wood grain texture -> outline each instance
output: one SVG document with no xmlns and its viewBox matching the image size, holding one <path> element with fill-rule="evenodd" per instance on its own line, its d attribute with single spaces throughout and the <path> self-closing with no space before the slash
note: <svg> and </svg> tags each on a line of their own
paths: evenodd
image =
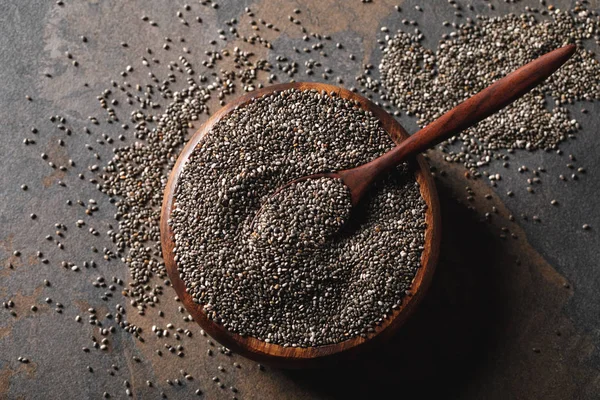
<svg viewBox="0 0 600 400">
<path fill-rule="evenodd" d="M 249 93 L 228 104 L 212 116 L 192 137 L 181 153 L 172 171 L 165 190 L 161 214 L 161 242 L 163 255 L 168 273 L 177 294 L 196 322 L 209 334 L 219 342 L 233 351 L 244 356 L 263 363 L 279 367 L 294 368 L 325 366 L 340 360 L 352 358 L 390 338 L 414 311 L 429 287 L 438 258 L 441 234 L 440 208 L 436 189 L 427 164 L 420 155 L 412 163 L 422 196 L 427 204 L 426 221 L 425 246 L 421 260 L 421 265 L 414 279 L 410 295 L 406 296 L 401 306 L 367 338 L 356 337 L 337 344 L 305 348 L 295 348 L 266 343 L 255 338 L 241 336 L 230 332 L 220 325 L 208 319 L 201 305 L 194 303 L 191 296 L 186 292 L 184 283 L 180 278 L 174 258 L 174 234 L 168 222 L 174 203 L 174 194 L 178 179 L 186 162 L 195 148 L 210 131 L 217 122 L 236 107 L 242 106 L 263 95 L 292 88 L 300 90 L 323 90 L 329 93 L 334 92 L 341 97 L 358 101 L 361 107 L 372 112 L 381 122 L 382 127 L 397 144 L 410 136 L 393 117 L 363 97 L 342 88 L 318 83 L 289 83 L 276 85 Z"/>
</svg>

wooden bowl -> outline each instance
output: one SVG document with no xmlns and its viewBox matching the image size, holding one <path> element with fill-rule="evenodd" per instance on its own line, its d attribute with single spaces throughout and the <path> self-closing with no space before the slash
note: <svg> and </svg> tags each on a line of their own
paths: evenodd
<svg viewBox="0 0 600 400">
<path fill-rule="evenodd" d="M 400 307 L 396 310 L 366 338 L 357 337 L 335 344 L 304 348 L 285 347 L 232 333 L 208 318 L 200 305 L 193 302 L 191 296 L 186 292 L 184 283 L 181 279 L 174 260 L 174 234 L 168 222 L 174 203 L 174 190 L 184 165 L 197 145 L 219 120 L 235 108 L 249 103 L 252 99 L 274 92 L 293 88 L 300 90 L 324 90 L 329 93 L 336 92 L 340 97 L 358 101 L 363 109 L 371 111 L 381 122 L 381 126 L 397 144 L 409 135 L 393 117 L 367 99 L 342 88 L 320 83 L 289 83 L 275 85 L 248 93 L 225 106 L 216 113 L 194 134 L 181 153 L 171 173 L 166 187 L 163 201 L 160 226 L 162 251 L 168 273 L 177 294 L 192 317 L 207 333 L 223 345 L 235 352 L 256 361 L 275 366 L 290 368 L 310 367 L 327 365 L 332 362 L 353 357 L 392 336 L 413 312 L 428 288 L 438 259 L 441 230 L 440 209 L 436 189 L 427 164 L 422 156 L 418 156 L 413 164 L 417 181 L 420 185 L 421 194 L 427 204 L 425 242 L 421 263 L 412 284 L 411 293 L 404 298 Z"/>
</svg>

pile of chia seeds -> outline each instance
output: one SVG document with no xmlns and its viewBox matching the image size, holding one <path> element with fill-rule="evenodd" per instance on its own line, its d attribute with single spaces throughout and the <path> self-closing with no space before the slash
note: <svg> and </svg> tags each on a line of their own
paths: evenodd
<svg viewBox="0 0 600 400">
<path fill-rule="evenodd" d="M 297 249 L 302 249 L 308 246 L 325 243 L 327 239 L 337 233 L 348 219 L 352 208 L 350 193 L 348 188 L 341 179 L 323 177 L 316 179 L 309 179 L 291 184 L 285 187 L 267 200 L 256 217 L 256 224 L 252 233 L 262 242 L 273 246 L 287 243 L 295 245 Z"/>
<path fill-rule="evenodd" d="M 475 177 L 480 175 L 479 168 L 488 166 L 493 159 L 507 160 L 507 153 L 519 149 L 530 150 L 557 150 L 557 144 L 572 136 L 581 128 L 564 105 L 600 99 L 600 66 L 593 52 L 582 47 L 586 41 L 599 40 L 600 20 L 597 13 L 586 9 L 580 4 L 570 11 L 553 10 L 540 13 L 532 11 L 518 15 L 511 14 L 499 17 L 480 16 L 461 24 L 451 24 L 457 30 L 443 35 L 435 53 L 420 44 L 424 34 L 410 34 L 401 30 L 393 37 L 386 36 L 384 54 L 379 67 L 381 82 L 386 92 L 382 97 L 410 115 L 416 115 L 418 125 L 424 126 L 502 77 L 543 54 L 569 43 L 578 43 L 578 51 L 568 62 L 542 84 L 509 106 L 446 142 L 440 148 L 445 154 L 446 161 L 463 163 Z M 361 79 L 369 87 L 378 89 L 379 81 Z"/>
<path fill-rule="evenodd" d="M 285 346 L 314 346 L 336 343 L 373 331 L 401 302 L 419 267 L 424 243 L 426 206 L 413 175 L 405 165 L 373 189 L 356 217 L 351 218 L 341 232 L 324 242 L 298 246 L 298 237 L 287 237 L 284 233 L 275 243 L 267 244 L 254 240 L 252 223 L 262 204 L 281 186 L 293 179 L 314 173 L 347 169 L 366 163 L 391 148 L 394 144 L 372 114 L 359 108 L 358 104 L 324 92 L 287 90 L 258 98 L 249 105 L 236 109 L 219 121 L 192 153 L 181 172 L 175 191 L 175 203 L 170 222 L 175 235 L 175 258 L 181 277 L 194 301 L 204 306 L 208 316 L 232 332 Z M 316 179 L 300 186 L 297 190 L 330 190 L 329 196 L 339 198 L 345 189 Z M 341 201 L 342 212 L 349 204 Z M 315 221 L 305 221 L 319 225 L 318 215 Z"/>
</svg>

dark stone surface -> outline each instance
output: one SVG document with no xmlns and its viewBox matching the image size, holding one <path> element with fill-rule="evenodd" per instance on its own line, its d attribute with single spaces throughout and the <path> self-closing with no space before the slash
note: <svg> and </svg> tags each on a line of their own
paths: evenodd
<svg viewBox="0 0 600 400">
<path fill-rule="evenodd" d="M 192 53 L 187 56 L 199 72 L 205 49 L 241 46 L 263 57 L 267 50 L 259 46 L 221 41 L 215 46 L 208 44 L 229 19 L 238 18 L 240 32 L 252 34 L 244 8 L 249 5 L 257 16 L 280 27 L 280 32 L 261 30 L 277 50 L 267 56 L 273 61 L 275 54 L 294 55 L 295 60 L 320 59 L 317 53 L 296 55 L 290 47 L 309 47 L 298 27 L 286 19 L 297 6 L 305 29 L 329 34 L 346 48 L 338 52 L 330 45 L 323 63 L 344 79 L 344 86 L 351 87 L 362 68 L 348 59 L 351 52 L 359 61 L 377 64 L 381 56 L 376 41 L 384 24 L 393 31 L 401 27 L 400 18 L 416 19 L 427 37 L 425 44 L 433 48 L 442 30 L 441 21 L 455 19 L 447 1 L 422 2 L 423 13 L 414 10 L 415 2 L 404 2 L 402 14 L 392 8 L 398 2 L 373 0 L 372 4 L 326 0 L 301 2 L 269 1 L 222 1 L 218 10 L 191 1 L 191 16 L 201 15 L 203 22 L 183 26 L 175 15 L 185 3 L 165 1 L 65 1 L 64 7 L 51 2 L 25 0 L 0 2 L 0 157 L 0 189 L 0 301 L 14 300 L 17 318 L 0 308 L 0 398 L 63 399 L 99 398 L 105 390 L 114 398 L 126 398 L 124 380 L 130 381 L 135 398 L 158 398 L 162 390 L 171 398 L 188 398 L 200 387 L 206 398 L 274 399 L 287 398 L 379 398 L 391 393 L 465 399 L 555 399 L 596 398 L 600 390 L 600 308 L 598 255 L 600 222 L 598 117 L 600 104 L 584 104 L 590 113 L 583 115 L 578 104 L 571 109 L 584 128 L 576 138 L 560 145 L 565 154 L 517 152 L 507 170 L 494 163 L 488 170 L 503 174 L 496 189 L 483 180 L 467 180 L 461 167 L 444 163 L 436 150 L 429 153 L 438 175 L 444 222 L 441 260 L 430 293 L 415 316 L 389 345 L 366 358 L 325 371 L 259 371 L 255 363 L 237 356 L 205 355 L 210 346 L 194 324 L 183 322 L 172 290 L 167 286 L 158 306 L 142 318 L 118 290 L 109 302 L 99 299 L 105 290 L 91 286 L 96 277 L 128 279 L 128 270 L 119 260 L 107 261 L 89 249 L 112 246 L 105 234 L 113 220 L 114 207 L 89 182 L 88 164 L 104 165 L 111 156 L 113 146 L 96 143 L 103 132 L 115 137 L 122 132 L 118 124 L 108 124 L 96 98 L 130 64 L 136 69 L 126 80 L 134 84 L 148 79 L 140 58 L 150 46 L 162 63 L 152 68 L 161 79 L 167 76 L 166 63 L 180 56 L 182 44 L 174 43 L 172 51 L 162 51 L 165 35 L 175 40 L 183 36 Z M 95 307 L 99 316 L 115 312 L 115 304 L 126 306 L 128 319 L 144 328 L 144 344 L 118 328 L 109 338 L 109 351 L 93 350 L 91 336 L 102 339 L 97 327 L 87 324 L 87 308 Z M 158 339 L 150 331 L 151 326 L 170 323 L 193 331 L 194 337 Z M 519 165 L 548 169 L 534 195 L 525 192 L 527 176 L 516 171 Z M 497 9 L 491 12 L 484 2 L 473 2 L 477 11 L 501 15 L 539 2 L 522 1 L 512 5 L 492 0 Z M 579 181 L 560 182 L 557 175 L 567 172 L 568 154 L 576 155 L 575 165 L 587 168 Z M 66 199 L 98 200 L 100 211 L 87 218 L 82 207 L 65 205 Z M 67 225 L 64 251 L 43 238 L 55 233 L 54 223 Z M 76 272 L 59 267 L 63 259 L 78 264 L 95 259 L 99 266 Z M 64 115 L 74 134 L 68 137 L 49 121 L 50 115 Z M 184 345 L 186 356 L 181 359 L 165 350 L 164 343 Z M 64 166 L 70 158 L 77 164 L 65 173 L 48 167 L 48 160 Z M 502 225 L 518 235 L 518 239 L 500 239 Z M 480 222 L 493 205 L 499 208 L 491 223 Z M 467 184 L 478 194 L 473 204 L 465 201 Z M 218 375 L 228 387 L 220 390 L 210 378 Z M 81 65 L 75 68 L 63 53 L 68 50 Z M 145 14 L 159 24 L 154 28 L 139 18 Z M 51 262 L 43 265 L 35 254 L 39 249 Z M 88 115 L 99 116 L 100 126 L 89 125 Z M 131 108 L 115 107 L 125 121 Z M 179 370 L 193 374 L 194 380 L 185 382 Z M 80 217 L 88 223 L 80 231 L 74 224 Z M 408 130 L 415 132 L 414 121 L 402 119 Z M 183 386 L 168 386 L 166 379 L 183 381 Z M 296 80 L 322 80 L 299 73 Z M 36 139 L 35 145 L 24 146 L 23 138 Z M 87 228 L 95 227 L 102 236 L 89 235 Z M 61 315 L 55 311 L 57 301 L 65 306 Z M 557 1 L 553 4 L 566 8 L 573 2 Z M 16 361 L 19 356 L 30 358 L 28 365 Z M 77 179 L 78 172 L 86 173 L 86 182 Z M 561 203 L 557 208 L 549 204 L 553 197 Z M 92 135 L 83 134 L 83 126 L 90 126 Z M 49 153 L 49 160 L 40 159 L 41 152 Z M 516 223 L 508 222 L 508 214 L 516 216 Z M 227 389 L 232 385 L 239 389 L 238 395 Z M 532 215 L 540 216 L 541 223 L 532 222 Z M 157 317 L 158 308 L 165 312 L 165 318 Z M 110 376 L 111 364 L 120 368 Z M 56 144 L 59 138 L 65 139 L 65 147 Z M 74 322 L 79 313 L 84 323 Z M 593 229 L 582 231 L 585 222 Z M 105 327 L 115 323 L 103 319 Z"/>
</svg>

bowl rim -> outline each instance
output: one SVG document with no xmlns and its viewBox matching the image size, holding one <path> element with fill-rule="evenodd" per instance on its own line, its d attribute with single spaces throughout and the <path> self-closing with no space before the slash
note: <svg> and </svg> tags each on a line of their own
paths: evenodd
<svg viewBox="0 0 600 400">
<path fill-rule="evenodd" d="M 162 254 L 171 284 L 188 312 L 204 331 L 224 346 L 239 354 L 256 361 L 275 366 L 293 368 L 322 366 L 332 361 L 355 356 L 389 338 L 399 329 L 420 303 L 430 285 L 439 256 L 441 233 L 441 221 L 439 201 L 434 181 L 429 171 L 429 166 L 422 156 L 418 155 L 411 163 L 420 187 L 421 194 L 427 204 L 426 219 L 425 243 L 421 258 L 421 265 L 413 279 L 410 292 L 404 297 L 401 305 L 395 310 L 365 338 L 359 336 L 334 344 L 311 347 L 286 347 L 233 333 L 207 317 L 200 304 L 195 304 L 185 288 L 185 284 L 179 275 L 172 250 L 175 244 L 173 231 L 168 223 L 174 204 L 174 190 L 185 163 L 197 146 L 219 120 L 236 108 L 250 103 L 254 99 L 265 95 L 290 89 L 325 91 L 350 100 L 356 100 L 362 109 L 372 112 L 381 121 L 381 126 L 390 136 L 396 144 L 410 136 L 396 119 L 369 100 L 346 89 L 327 84 L 310 82 L 296 82 L 273 85 L 250 92 L 237 98 L 223 107 L 209 118 L 192 136 L 181 152 L 170 174 L 165 189 L 161 211 L 160 230 Z"/>
</svg>

